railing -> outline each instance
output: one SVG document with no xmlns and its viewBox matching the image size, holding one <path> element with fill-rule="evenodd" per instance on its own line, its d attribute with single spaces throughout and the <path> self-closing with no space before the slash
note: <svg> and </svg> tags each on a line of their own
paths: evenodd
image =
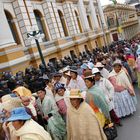
<svg viewBox="0 0 140 140">
<path fill-rule="evenodd" d="M 70 36 L 65 38 L 64 39 L 68 42 L 74 41 L 73 40 L 71 36 Z"/>
<path fill-rule="evenodd" d="M 47 41 L 49 42 L 44 42 L 40 44 L 43 45 L 47 48 L 54 47 L 55 45 L 54 41 Z"/>
</svg>

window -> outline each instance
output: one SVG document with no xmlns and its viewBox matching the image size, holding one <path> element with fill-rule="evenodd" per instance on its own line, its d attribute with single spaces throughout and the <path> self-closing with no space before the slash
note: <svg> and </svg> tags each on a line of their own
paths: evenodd
<svg viewBox="0 0 140 140">
<path fill-rule="evenodd" d="M 63 14 L 59 9 L 58 12 L 62 26 L 65 36 L 68 36 L 68 31 L 65 21 Z"/>
<path fill-rule="evenodd" d="M 75 13 L 77 21 L 79 28 L 81 34 L 83 32 L 80 20 L 78 13 L 75 11 Z"/>
<path fill-rule="evenodd" d="M 11 13 L 6 10 L 4 10 L 8 23 L 12 34 L 14 39 L 17 44 L 20 44 L 21 43 L 20 40 L 17 30 L 15 23 L 11 14 L 9 14 Z"/>
<path fill-rule="evenodd" d="M 45 35 L 45 39 L 44 37 L 43 41 L 49 41 L 48 33 L 45 25 L 45 22 L 42 15 L 38 10 L 34 10 L 34 12 L 37 24 L 38 27 L 40 32 L 42 32 L 40 33 Z"/>
<path fill-rule="evenodd" d="M 91 19 L 89 15 L 87 15 L 87 17 L 90 28 L 91 29 L 93 30 Z"/>
</svg>

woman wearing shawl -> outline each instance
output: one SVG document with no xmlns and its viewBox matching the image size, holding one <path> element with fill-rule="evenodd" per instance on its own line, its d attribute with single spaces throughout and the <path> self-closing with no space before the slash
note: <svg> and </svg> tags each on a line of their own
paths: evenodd
<svg viewBox="0 0 140 140">
<path fill-rule="evenodd" d="M 28 89 L 22 86 L 21 86 L 19 87 L 18 87 L 12 91 L 16 94 L 16 95 L 21 97 L 22 96 L 27 96 L 31 97 L 32 95 L 31 91 Z"/>
<path fill-rule="evenodd" d="M 67 97 L 69 96 L 69 92 L 67 91 L 66 90 L 64 86 L 66 85 L 60 83 L 56 83 L 55 86 L 56 95 L 55 96 L 55 100 L 59 110 L 59 112 L 65 122 L 66 122 L 67 108 L 67 107 L 69 103 L 69 99 Z"/>
<path fill-rule="evenodd" d="M 68 86 L 68 89 L 78 89 L 76 88 L 83 90 L 81 91 L 86 91 L 86 86 L 84 80 L 83 81 L 82 77 L 79 76 L 77 72 L 77 67 L 73 66 L 71 66 L 70 69 L 70 73 L 71 79 Z"/>
<path fill-rule="evenodd" d="M 47 127 L 47 129 L 50 133 L 53 139 L 54 140 L 64 140 L 66 136 L 66 128 L 65 123 L 58 112 L 58 109 L 56 104 L 52 98 L 48 96 L 46 96 L 46 92 L 45 89 L 39 89 L 37 92 L 39 98 L 37 100 L 37 105 L 39 109 L 40 113 L 43 118 L 45 123 L 46 123 Z"/>
<path fill-rule="evenodd" d="M 83 95 L 82 94 L 79 89 L 72 89 L 70 92 L 70 97 L 69 95 L 71 105 L 68 107 L 67 114 L 67 131 L 68 135 L 67 140 L 107 140 L 102 128 L 99 123 L 94 112 L 90 106 L 86 103 L 81 95 Z"/>
<path fill-rule="evenodd" d="M 133 99 L 136 99 L 135 94 L 133 87 L 130 82 L 127 75 L 126 76 L 126 72 L 122 69 L 122 65 L 120 60 L 116 60 L 113 65 L 114 69 L 112 71 L 109 75 L 109 79 L 110 81 L 113 85 L 115 90 L 114 99 L 114 103 L 115 109 L 114 109 L 118 117 L 124 117 L 128 115 L 133 114 L 136 110 L 135 103 L 136 105 L 136 100 Z"/>
<path fill-rule="evenodd" d="M 18 97 L 22 98 L 23 97 L 29 97 L 32 105 L 35 106 L 35 97 L 33 97 L 31 91 L 23 86 L 21 86 L 17 87 L 17 88 L 13 90 L 13 94 L 14 92 Z"/>
<path fill-rule="evenodd" d="M 93 68 L 92 70 L 92 74 L 94 74 L 95 84 L 100 87 L 103 91 L 104 94 L 106 98 L 106 100 L 109 106 L 109 110 L 112 121 L 116 124 L 120 126 L 122 126 L 122 123 L 121 125 L 120 120 L 116 114 L 114 110 L 114 88 L 110 81 L 107 79 L 102 77 L 98 68 Z"/>
<path fill-rule="evenodd" d="M 137 73 L 138 85 L 139 89 L 140 87 L 140 48 L 138 52 L 137 50 L 137 53 L 138 57 L 136 59 L 136 66 Z"/>
<path fill-rule="evenodd" d="M 87 92 L 88 92 L 86 96 L 86 100 L 89 105 L 91 106 L 95 113 L 102 127 L 104 127 L 106 120 L 110 118 L 109 111 L 109 107 L 106 101 L 105 96 L 103 93 L 102 89 L 101 91 L 99 87 L 95 85 L 95 81 L 91 71 L 90 71 L 86 73 L 85 74 L 85 82 L 88 89 Z"/>
</svg>

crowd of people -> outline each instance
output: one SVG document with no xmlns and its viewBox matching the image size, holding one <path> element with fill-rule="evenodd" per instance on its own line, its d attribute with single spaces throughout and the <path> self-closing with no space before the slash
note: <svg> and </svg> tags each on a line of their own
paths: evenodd
<svg viewBox="0 0 140 140">
<path fill-rule="evenodd" d="M 93 49 L 93 52 L 88 51 L 80 54 L 79 57 L 75 56 L 73 58 L 67 57 L 62 60 L 64 61 L 59 61 L 59 65 L 55 66 L 49 64 L 49 71 L 41 65 L 39 68 L 26 68 L 25 72 L 20 71 L 14 75 L 10 72 L 3 72 L 0 78 L 0 140 L 107 140 L 107 136 L 105 132 L 105 127 L 112 122 L 119 127 L 123 127 L 121 120 L 121 118 L 128 117 L 136 112 L 137 99 L 133 85 L 137 83 L 140 89 L 140 38 L 136 38 L 129 41 L 124 40 L 113 43 L 108 47 L 99 48 Z"/>
</svg>

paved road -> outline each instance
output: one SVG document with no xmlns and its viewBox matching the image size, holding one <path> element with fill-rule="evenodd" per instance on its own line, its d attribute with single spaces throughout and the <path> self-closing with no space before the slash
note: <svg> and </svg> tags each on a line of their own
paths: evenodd
<svg viewBox="0 0 140 140">
<path fill-rule="evenodd" d="M 137 112 L 133 115 L 127 118 L 122 119 L 122 121 L 123 127 L 118 127 L 118 138 L 114 139 L 117 140 L 140 140 L 140 89 L 136 88 L 135 88 L 137 96 L 138 101 L 137 108 Z"/>
</svg>

